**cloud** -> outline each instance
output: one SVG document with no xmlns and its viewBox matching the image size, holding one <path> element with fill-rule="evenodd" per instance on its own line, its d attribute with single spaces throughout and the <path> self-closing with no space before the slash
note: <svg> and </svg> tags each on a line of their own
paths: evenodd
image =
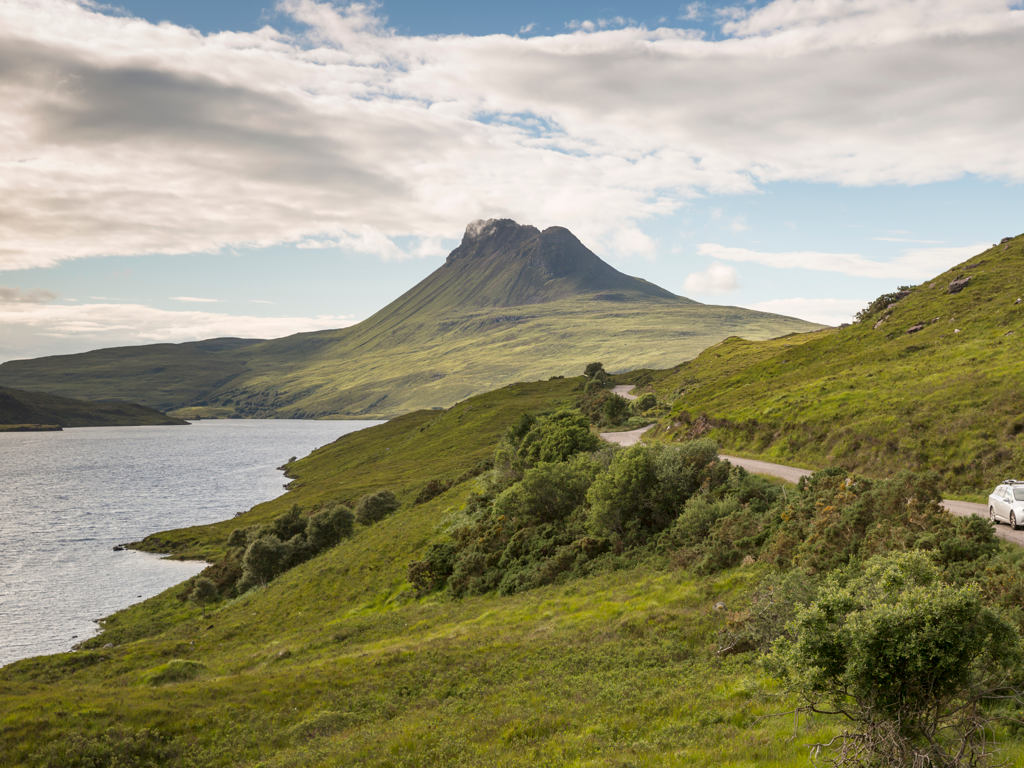
<svg viewBox="0 0 1024 768">
<path fill-rule="evenodd" d="M 888 262 L 874 261 L 855 254 L 812 252 L 797 252 L 767 253 L 709 243 L 697 245 L 697 252 L 702 255 L 726 261 L 755 263 L 775 268 L 790 269 L 795 268 L 839 273 L 851 276 L 885 279 L 899 279 L 924 280 L 944 271 L 988 248 L 989 244 L 979 244 L 955 247 L 910 249 Z"/>
<path fill-rule="evenodd" d="M 678 20 L 687 21 L 700 20 L 704 17 L 705 7 L 705 3 L 701 2 L 691 2 L 685 6 L 685 11 L 678 16 Z"/>
<path fill-rule="evenodd" d="M 794 317 L 825 325 L 834 326 L 851 322 L 854 314 L 865 307 L 870 301 L 857 299 L 816 299 L 793 298 L 771 300 L 748 305 L 744 308 Z"/>
<path fill-rule="evenodd" d="M 935 245 L 940 244 L 944 241 L 925 240 L 891 237 L 875 237 L 871 239 L 876 241 L 908 243 L 927 244 L 931 244 Z"/>
<path fill-rule="evenodd" d="M 686 277 L 685 284 L 685 292 L 696 294 L 717 294 L 730 292 L 736 290 L 738 286 L 738 272 L 732 267 L 714 261 L 705 272 L 692 273 Z"/>
<path fill-rule="evenodd" d="M 357 321 L 350 315 L 319 316 L 311 318 L 238 316 L 200 311 L 169 311 L 136 304 L 40 305 L 13 304 L 0 306 L 0 358 L 35 357 L 46 354 L 70 353 L 103 347 L 163 342 L 180 342 L 227 336 L 251 338 L 277 338 L 296 333 L 352 326 Z"/>
<path fill-rule="evenodd" d="M 520 28 L 519 33 L 522 34 L 527 34 L 533 31 L 537 27 L 537 23 L 530 23 Z"/>
<path fill-rule="evenodd" d="M 24 294 L 19 287 L 9 288 L 0 284 L 0 305 L 5 304 L 44 304 L 54 300 L 59 296 L 55 293 L 47 290 L 37 288 Z"/>
<path fill-rule="evenodd" d="M 206 298 L 187 297 L 170 297 L 170 300 L 184 302 L 214 303 L 219 301 L 215 299 Z"/>
<path fill-rule="evenodd" d="M 561 223 L 602 253 L 644 256 L 650 245 L 633 234 L 645 221 L 670 214 L 698 194 L 747 192 L 776 180 L 794 180 L 852 185 L 919 184 L 969 175 L 1024 182 L 1024 104 L 1011 97 L 1024 64 L 1024 13 L 996 0 L 857 0 L 812 2 L 777 0 L 760 7 L 738 4 L 720 16 L 724 39 L 706 40 L 700 30 L 646 28 L 622 17 L 582 22 L 566 34 L 411 37 L 390 30 L 371 5 L 282 0 L 289 28 L 212 34 L 110 14 L 71 0 L 8 0 L 0 5 L 0 196 L 0 269 L 22 269 L 93 256 L 209 252 L 233 247 L 325 242 L 387 259 L 415 256 L 394 244 L 397 238 L 456 239 L 470 219 L 506 216 L 543 227 Z"/>
</svg>

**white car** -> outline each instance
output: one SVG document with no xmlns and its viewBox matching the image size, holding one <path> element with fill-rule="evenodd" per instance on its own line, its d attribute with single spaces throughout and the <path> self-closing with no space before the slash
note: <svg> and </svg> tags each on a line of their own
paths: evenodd
<svg viewBox="0 0 1024 768">
<path fill-rule="evenodd" d="M 993 523 L 1005 522 L 1009 524 L 1012 529 L 1016 530 L 1019 525 L 1024 525 L 1024 481 L 1012 480 L 1006 480 L 997 487 L 989 497 L 989 515 Z"/>
</svg>

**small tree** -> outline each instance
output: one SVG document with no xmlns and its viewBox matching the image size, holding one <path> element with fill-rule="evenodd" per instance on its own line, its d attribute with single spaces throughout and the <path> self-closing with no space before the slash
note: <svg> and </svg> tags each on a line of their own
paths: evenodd
<svg viewBox="0 0 1024 768">
<path fill-rule="evenodd" d="M 644 393 L 631 403 L 631 410 L 636 414 L 641 414 L 653 408 L 657 405 L 657 400 L 655 395 L 651 393 Z"/>
<path fill-rule="evenodd" d="M 244 553 L 243 560 L 243 577 L 239 587 L 240 593 L 256 585 L 264 585 L 275 577 L 283 568 L 289 554 L 288 546 L 273 535 L 267 534 L 251 542 Z"/>
<path fill-rule="evenodd" d="M 602 408 L 605 421 L 613 426 L 621 423 L 625 419 L 629 412 L 629 402 L 623 397 L 616 395 L 612 395 L 605 400 Z"/>
<path fill-rule="evenodd" d="M 603 372 L 603 364 L 600 362 L 591 362 L 585 367 L 584 374 L 587 378 L 594 378 L 599 372 Z"/>
<path fill-rule="evenodd" d="M 342 539 L 352 536 L 354 516 L 349 508 L 340 504 L 332 504 L 324 508 L 310 517 L 306 527 L 306 539 L 312 552 L 319 552 L 325 549 L 336 546 Z"/>
<path fill-rule="evenodd" d="M 189 600 L 202 606 L 203 617 L 205 617 L 205 607 L 207 603 L 216 599 L 218 591 L 214 582 L 208 578 L 200 576 L 194 580 L 192 589 L 189 595 Z"/>
<path fill-rule="evenodd" d="M 953 768 L 980 765 L 993 751 L 991 723 L 981 705 L 987 700 L 1017 696 L 1008 687 L 1008 672 L 1021 651 L 1018 633 L 1010 621 L 983 605 L 977 585 L 954 587 L 941 582 L 939 571 L 924 553 L 913 552 L 872 560 L 861 577 L 851 579 L 847 572 L 832 573 L 817 600 L 799 611 L 790 628 L 793 639 L 780 638 L 768 660 L 768 667 L 785 678 L 805 702 L 804 710 L 845 717 L 849 727 L 840 737 L 820 747 L 837 747 L 834 766 L 939 766 Z"/>
<path fill-rule="evenodd" d="M 392 491 L 387 489 L 382 489 L 375 493 L 364 495 L 358 503 L 355 515 L 357 521 L 363 525 L 371 525 L 385 518 L 398 509 L 400 505 L 398 499 Z"/>
</svg>

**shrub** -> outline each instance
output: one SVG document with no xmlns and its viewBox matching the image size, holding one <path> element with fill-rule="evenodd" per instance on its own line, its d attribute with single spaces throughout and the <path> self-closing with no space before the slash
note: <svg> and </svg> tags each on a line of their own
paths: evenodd
<svg viewBox="0 0 1024 768">
<path fill-rule="evenodd" d="M 588 378 L 594 378 L 599 372 L 603 372 L 603 364 L 599 362 L 588 363 L 583 374 Z"/>
<path fill-rule="evenodd" d="M 253 541 L 247 548 L 243 557 L 243 575 L 239 587 L 239 592 L 243 592 L 255 585 L 265 585 L 284 569 L 289 556 L 289 547 L 273 535 L 267 534 Z"/>
<path fill-rule="evenodd" d="M 539 419 L 524 437 L 518 451 L 518 456 L 531 466 L 541 462 L 556 462 L 563 461 L 578 453 L 597 450 L 601 444 L 600 438 L 591 432 L 586 417 L 576 411 L 563 409 L 549 416 Z"/>
<path fill-rule="evenodd" d="M 205 618 L 205 608 L 206 604 L 216 599 L 218 592 L 216 584 L 210 579 L 203 576 L 199 576 L 193 580 L 192 588 L 189 594 L 189 599 L 202 607 L 203 615 Z"/>
<path fill-rule="evenodd" d="M 521 481 L 499 495 L 494 501 L 494 515 L 505 516 L 522 526 L 557 522 L 562 520 L 585 503 L 587 491 L 599 472 L 600 466 L 587 456 L 575 456 L 567 462 L 553 463 L 543 463 L 526 471 Z"/>
<path fill-rule="evenodd" d="M 641 414 L 657 406 L 657 400 L 655 395 L 651 393 L 645 393 L 632 402 L 630 407 L 634 414 Z"/>
<path fill-rule="evenodd" d="M 977 585 L 955 587 L 942 583 L 939 571 L 924 552 L 912 552 L 872 560 L 861 576 L 844 570 L 831 574 L 816 601 L 798 611 L 793 625 L 794 639 L 779 639 L 768 662 L 769 668 L 782 675 L 802 698 L 808 710 L 824 714 L 843 714 L 851 726 L 833 743 L 839 748 L 833 764 L 895 766 L 915 765 L 974 766 L 992 752 L 990 724 L 982 703 L 1012 694 L 1006 688 L 1006 676 L 1021 651 L 1017 630 L 1002 616 L 983 605 Z"/>
<path fill-rule="evenodd" d="M 353 531 L 354 515 L 349 508 L 341 504 L 333 503 L 325 507 L 310 517 L 306 525 L 305 537 L 312 554 L 336 546 L 342 539 L 350 537 Z"/>
<path fill-rule="evenodd" d="M 356 508 L 355 518 L 360 524 L 368 526 L 382 520 L 397 510 L 400 505 L 396 496 L 391 490 L 382 489 L 374 493 L 365 495 L 360 499 Z"/>
<path fill-rule="evenodd" d="M 730 465 L 717 461 L 717 444 L 708 440 L 698 440 L 679 446 L 637 444 L 614 456 L 607 471 L 596 479 L 588 493 L 590 530 L 596 535 L 616 538 L 628 546 L 643 544 L 654 534 L 667 528 L 681 512 L 686 501 L 706 483 L 709 488 L 727 483 Z"/>
<path fill-rule="evenodd" d="M 297 504 L 293 504 L 289 510 L 272 521 L 269 527 L 270 532 L 277 538 L 282 541 L 288 541 L 297 535 L 304 534 L 306 527 L 306 519 L 302 514 L 302 510 Z"/>
<path fill-rule="evenodd" d="M 625 419 L 629 412 L 630 408 L 629 401 L 619 395 L 613 394 L 603 401 L 602 410 L 605 423 L 612 425 L 618 425 Z"/>
</svg>

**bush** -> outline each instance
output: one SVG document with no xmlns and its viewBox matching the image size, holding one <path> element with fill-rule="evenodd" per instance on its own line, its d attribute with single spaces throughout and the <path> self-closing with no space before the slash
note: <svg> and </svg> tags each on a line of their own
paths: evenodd
<svg viewBox="0 0 1024 768">
<path fill-rule="evenodd" d="M 543 463 L 526 471 L 521 481 L 499 495 L 494 501 L 494 515 L 508 517 L 516 526 L 525 526 L 559 522 L 585 503 L 587 491 L 599 472 L 600 466 L 587 456 L 575 456 L 569 462 Z"/>
<path fill-rule="evenodd" d="M 615 455 L 607 472 L 597 478 L 588 493 L 590 530 L 596 535 L 613 537 L 630 546 L 642 545 L 654 534 L 667 528 L 681 512 L 688 499 L 706 484 L 710 487 L 722 485 L 729 479 L 729 464 L 717 461 L 717 444 L 708 440 L 699 440 L 679 446 L 637 444 Z"/>
<path fill-rule="evenodd" d="M 305 535 L 308 546 L 314 554 L 321 551 L 336 546 L 342 539 L 350 537 L 353 531 L 354 515 L 348 507 L 335 503 L 325 507 L 310 517 L 306 525 Z"/>
<path fill-rule="evenodd" d="M 524 437 L 518 450 L 518 457 L 528 465 L 535 465 L 541 462 L 555 462 L 564 461 L 575 454 L 597 450 L 601 444 L 600 438 L 590 431 L 588 420 L 580 412 L 564 409 L 538 420 Z"/>
<path fill-rule="evenodd" d="M 189 599 L 197 604 L 201 605 L 204 618 L 206 604 L 216 599 L 218 592 L 217 585 L 210 579 L 203 576 L 199 576 L 193 580 L 192 588 L 189 594 Z"/>
<path fill-rule="evenodd" d="M 816 601 L 798 611 L 792 626 L 794 639 L 779 639 L 768 662 L 769 668 L 784 677 L 805 702 L 806 709 L 822 714 L 843 714 L 851 725 L 839 740 L 835 764 L 894 766 L 917 765 L 965 766 L 978 764 L 992 750 L 990 726 L 982 703 L 1006 696 L 1005 678 L 1020 653 L 1020 639 L 1014 627 L 1002 616 L 983 605 L 977 585 L 954 587 L 943 583 L 938 570 L 925 553 L 912 552 L 872 560 L 862 575 L 841 570 L 831 574 Z"/>
<path fill-rule="evenodd" d="M 655 395 L 651 393 L 645 393 L 632 402 L 630 407 L 634 414 L 641 414 L 657 406 L 657 400 Z"/>
<path fill-rule="evenodd" d="M 618 425 L 626 418 L 630 410 L 630 404 L 626 399 L 616 394 L 613 394 L 603 401 L 602 410 L 605 423 L 612 425 Z"/>
<path fill-rule="evenodd" d="M 585 367 L 584 374 L 587 378 L 594 378 L 599 373 L 604 373 L 603 364 L 599 362 L 594 362 L 589 364 Z"/>
<path fill-rule="evenodd" d="M 286 564 L 290 554 L 288 546 L 273 535 L 267 534 L 253 541 L 247 548 L 243 557 L 243 574 L 238 591 L 243 592 L 256 585 L 264 585 L 285 569 Z"/>
<path fill-rule="evenodd" d="M 397 510 L 400 504 L 395 494 L 391 490 L 383 489 L 374 493 L 365 495 L 360 499 L 356 508 L 355 518 L 360 524 L 368 526 L 382 520 Z"/>
</svg>

